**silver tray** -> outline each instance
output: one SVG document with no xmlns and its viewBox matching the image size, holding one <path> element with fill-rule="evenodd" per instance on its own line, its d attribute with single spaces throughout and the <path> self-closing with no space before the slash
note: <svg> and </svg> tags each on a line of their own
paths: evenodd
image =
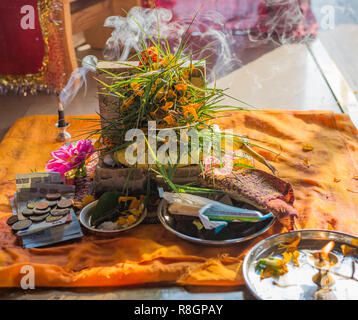
<svg viewBox="0 0 358 320">
<path fill-rule="evenodd" d="M 158 217 L 163 226 L 169 231 L 179 237 L 188 241 L 199 244 L 211 246 L 227 246 L 252 239 L 262 234 L 268 230 L 272 226 L 276 219 L 274 218 L 265 220 L 265 221 L 254 223 L 240 222 L 230 223 L 233 224 L 239 224 L 246 228 L 244 236 L 238 232 L 234 237 L 227 239 L 220 239 L 222 240 L 214 239 L 208 239 L 197 237 L 190 235 L 184 230 L 178 230 L 171 222 L 174 216 L 170 214 L 167 209 L 168 204 L 166 200 L 162 199 L 158 207 Z M 188 227 L 194 226 L 189 219 Z M 223 233 L 226 228 L 230 228 L 228 226 L 219 233 Z"/>
<path fill-rule="evenodd" d="M 339 258 L 339 262 L 336 267 L 332 271 L 348 277 L 352 275 L 353 270 L 352 265 L 358 262 L 357 249 L 351 257 L 343 257 L 340 245 L 345 244 L 353 247 L 357 247 L 358 237 L 340 232 L 324 230 L 299 230 L 272 236 L 256 244 L 247 254 L 243 263 L 243 274 L 247 287 L 256 298 L 267 300 L 311 300 L 315 299 L 314 293 L 318 290 L 318 286 L 311 279 L 318 271 L 308 263 L 307 257 L 303 252 L 306 250 L 319 250 L 332 239 L 336 243 L 332 252 Z M 289 272 L 277 279 L 271 278 L 260 280 L 260 275 L 255 269 L 255 263 L 261 258 L 272 256 L 282 257 L 281 255 L 283 250 L 278 248 L 279 244 L 298 236 L 300 234 L 301 240 L 298 246 L 298 250 L 300 250 L 299 267 L 293 266 L 291 262 L 287 265 Z M 335 282 L 329 295 L 329 299 L 346 300 L 358 300 L 358 281 L 341 277 L 333 274 Z M 358 274 L 353 274 L 356 279 Z"/>
<path fill-rule="evenodd" d="M 88 232 L 97 236 L 106 237 L 111 237 L 120 235 L 122 232 L 133 228 L 140 224 L 145 218 L 147 214 L 147 209 L 144 209 L 140 217 L 137 221 L 137 222 L 132 225 L 128 226 L 128 227 L 117 230 L 103 230 L 97 229 L 91 226 L 90 221 L 91 218 L 90 213 L 91 209 L 97 204 L 98 200 L 96 200 L 83 208 L 80 213 L 79 218 L 81 224 Z"/>
</svg>

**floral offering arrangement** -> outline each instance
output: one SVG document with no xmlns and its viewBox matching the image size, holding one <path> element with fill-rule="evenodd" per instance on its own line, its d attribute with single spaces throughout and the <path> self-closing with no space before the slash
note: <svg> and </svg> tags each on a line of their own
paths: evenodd
<svg viewBox="0 0 358 320">
<path fill-rule="evenodd" d="M 130 130 L 137 129 L 144 131 L 145 139 L 149 138 L 149 123 L 154 121 L 157 131 L 171 129 L 177 137 L 178 147 L 182 128 L 196 131 L 207 130 L 207 134 L 212 140 L 215 135 L 214 119 L 227 116 L 224 112 L 237 111 L 245 109 L 242 105 L 252 107 L 241 100 L 229 96 L 224 89 L 217 88 L 215 84 L 212 88 L 208 87 L 205 80 L 205 64 L 206 58 L 199 60 L 193 60 L 193 52 L 189 50 L 191 39 L 190 27 L 194 22 L 195 16 L 176 49 L 171 48 L 168 39 L 160 35 L 160 29 L 158 25 L 158 33 L 155 39 L 146 34 L 148 41 L 142 41 L 142 50 L 128 60 L 138 60 L 137 64 L 126 62 L 107 62 L 121 69 L 117 74 L 109 68 L 95 67 L 106 79 L 95 77 L 99 85 L 99 99 L 111 98 L 105 102 L 107 109 L 111 110 L 110 115 L 101 112 L 99 121 L 101 125 L 100 129 L 88 129 L 88 137 L 94 137 L 98 139 L 95 145 L 101 152 L 102 157 L 109 155 L 117 166 L 133 167 L 141 167 L 137 162 L 134 166 L 126 161 L 124 154 L 129 145 L 134 143 L 126 141 L 125 136 Z M 239 146 L 244 142 L 250 144 L 249 140 L 239 135 L 226 133 L 219 138 L 223 142 L 228 135 Z M 197 145 L 201 166 L 204 160 L 203 156 L 204 138 L 200 137 Z M 240 107 L 220 104 L 224 98 L 231 98 L 235 101 L 240 103 Z M 189 134 L 181 139 L 186 139 L 189 146 L 194 148 L 193 139 Z M 156 143 L 159 147 L 169 140 L 156 137 Z M 141 25 L 133 18 L 134 23 L 145 33 Z M 178 167 L 176 161 L 169 161 L 173 167 Z M 216 157 L 220 158 L 224 150 L 217 152 Z M 145 151 L 151 156 L 151 149 Z M 191 164 L 189 159 L 187 165 Z M 158 155 L 154 154 L 154 159 Z"/>
<path fill-rule="evenodd" d="M 142 50 L 134 55 L 138 63 L 101 61 L 96 65 L 100 104 L 99 120 L 83 119 L 89 123 L 94 122 L 86 131 L 88 139 L 96 139 L 93 147 L 82 142 L 75 147 L 71 145 L 52 154 L 54 159 L 49 162 L 47 170 L 56 170 L 68 176 L 78 176 L 85 175 L 84 167 L 86 156 L 96 151 L 100 159 L 93 181 L 96 196 L 107 200 L 99 201 L 92 211 L 91 225 L 114 229 L 120 225 L 130 225 L 136 222 L 135 215 L 128 213 L 129 207 L 122 207 L 123 198 L 129 204 L 130 197 L 144 195 L 143 205 L 146 209 L 151 200 L 158 199 L 158 187 L 178 193 L 200 194 L 204 197 L 210 196 L 216 198 L 226 193 L 236 204 L 243 201 L 262 211 L 236 212 L 225 218 L 230 223 L 221 223 L 221 227 L 214 221 L 226 215 L 221 213 L 210 214 L 199 223 L 193 217 L 193 223 L 204 237 L 214 229 L 215 233 L 211 236 L 215 238 L 220 229 L 221 236 L 232 237 L 238 233 L 237 226 L 231 230 L 232 222 L 238 219 L 263 221 L 257 224 L 237 225 L 241 231 L 248 230 L 254 234 L 273 221 L 269 219 L 273 214 L 290 230 L 297 214 L 293 207 L 292 186 L 274 176 L 277 170 L 251 147 L 266 149 L 244 136 L 228 131 L 222 131 L 215 123 L 216 119 L 230 116 L 232 112 L 240 111 L 252 106 L 240 100 L 227 95 L 224 89 L 217 88 L 215 82 L 213 87 L 208 87 L 205 78 L 205 59 L 194 60 L 189 48 L 191 38 L 190 25 L 174 51 L 165 37 L 161 36 L 158 25 L 158 36 L 154 39 L 146 33 L 147 41 L 142 41 Z M 254 160 L 263 163 L 274 175 L 255 169 Z M 222 104 L 223 98 L 232 98 L 235 102 L 240 102 L 240 106 Z M 115 204 L 116 214 L 113 207 L 105 210 L 100 205 L 103 201 Z M 142 137 L 135 133 L 131 140 L 128 136 L 134 130 L 140 131 Z M 130 149 L 135 158 L 134 162 L 127 156 Z M 107 194 L 117 192 L 115 201 Z M 144 32 L 143 28 L 133 19 L 140 29 Z M 144 161 L 137 161 L 143 155 Z M 187 148 L 182 152 L 183 144 Z M 208 223 L 200 223 L 209 219 Z M 84 207 L 81 202 L 78 207 Z"/>
</svg>

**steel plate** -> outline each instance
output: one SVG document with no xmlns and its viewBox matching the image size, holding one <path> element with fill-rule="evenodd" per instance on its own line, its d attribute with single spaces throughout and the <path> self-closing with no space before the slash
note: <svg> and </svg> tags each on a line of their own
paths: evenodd
<svg viewBox="0 0 358 320">
<path fill-rule="evenodd" d="M 304 252 L 306 250 L 319 250 L 332 239 L 336 243 L 332 252 L 339 258 L 339 262 L 333 271 L 345 277 L 332 274 L 335 282 L 327 299 L 348 300 L 358 300 L 358 281 L 349 279 L 355 270 L 354 266 L 358 260 L 357 249 L 351 257 L 343 257 L 341 245 L 345 244 L 353 247 L 357 247 L 358 237 L 343 233 L 334 231 L 322 230 L 300 230 L 272 236 L 256 244 L 247 254 L 243 263 L 243 273 L 246 284 L 249 289 L 254 296 L 259 299 L 270 300 L 314 300 L 316 291 L 320 288 L 312 281 L 312 277 L 317 274 L 317 270 L 308 263 L 307 256 Z M 287 266 L 289 272 L 277 279 L 272 278 L 260 279 L 260 275 L 255 269 L 255 263 L 261 258 L 272 256 L 281 257 L 283 250 L 278 248 L 278 245 L 298 236 L 302 237 L 298 247 L 300 254 L 299 260 L 300 266 L 296 267 L 290 262 Z"/>
<path fill-rule="evenodd" d="M 133 228 L 140 224 L 145 218 L 147 214 L 147 210 L 145 208 L 143 211 L 140 217 L 136 223 L 125 228 L 118 230 L 103 230 L 97 229 L 92 227 L 90 223 L 90 214 L 89 214 L 92 208 L 97 204 L 98 200 L 96 200 L 83 208 L 80 213 L 79 218 L 81 224 L 86 230 L 95 235 L 104 237 L 108 236 L 108 237 L 120 235 L 122 232 Z"/>
<path fill-rule="evenodd" d="M 265 221 L 254 223 L 230 223 L 231 225 L 235 224 L 239 224 L 245 229 L 244 232 L 240 232 L 236 233 L 234 237 L 228 239 L 208 239 L 196 237 L 191 235 L 185 230 L 179 230 L 172 221 L 173 219 L 173 215 L 169 214 L 167 210 L 168 204 L 166 200 L 162 199 L 158 207 L 158 217 L 163 226 L 169 231 L 179 237 L 188 241 L 199 244 L 211 246 L 227 246 L 252 239 L 262 234 L 268 230 L 272 226 L 276 219 L 274 218 L 265 220 Z M 189 230 L 190 227 L 195 227 L 189 219 L 187 226 Z M 229 226 L 222 230 L 218 235 L 218 238 L 220 237 L 226 228 L 229 228 Z"/>
</svg>

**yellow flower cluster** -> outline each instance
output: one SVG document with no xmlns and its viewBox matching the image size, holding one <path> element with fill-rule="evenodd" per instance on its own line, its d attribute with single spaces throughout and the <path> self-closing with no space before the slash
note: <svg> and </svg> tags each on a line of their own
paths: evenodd
<svg viewBox="0 0 358 320">
<path fill-rule="evenodd" d="M 118 218 L 116 222 L 117 225 L 120 226 L 129 225 L 129 226 L 134 224 L 137 220 L 141 214 L 143 210 L 143 206 L 144 196 L 141 196 L 139 199 L 135 197 L 124 197 L 122 196 L 118 198 L 118 202 L 119 204 L 123 202 L 127 203 L 130 202 L 128 209 L 124 212 L 123 212 L 125 215 Z"/>
<path fill-rule="evenodd" d="M 119 217 L 117 221 L 116 222 L 117 225 L 120 226 L 126 225 L 124 224 L 130 225 L 134 224 L 137 220 L 135 216 L 134 215 L 130 215 L 127 217 Z"/>
<path fill-rule="evenodd" d="M 87 205 L 95 201 L 95 197 L 92 195 L 89 194 L 85 196 L 84 197 L 81 202 L 77 201 L 74 201 L 74 206 L 79 209 L 81 209 L 85 207 Z"/>
<path fill-rule="evenodd" d="M 151 110 L 147 111 L 149 116 L 154 120 L 159 121 L 159 126 L 169 126 L 186 125 L 198 120 L 200 116 L 198 111 L 201 107 L 201 103 L 194 103 L 189 89 L 189 81 L 191 72 L 196 68 L 192 65 L 189 67 L 181 67 L 176 58 L 169 54 L 166 56 L 159 52 L 157 47 L 153 46 L 146 49 L 140 53 L 141 58 L 139 66 L 145 65 L 150 71 L 172 67 L 173 73 L 171 73 L 170 80 L 159 78 L 150 83 L 151 88 L 148 88 L 148 82 L 134 79 L 132 82 L 125 82 L 122 87 L 126 93 L 124 97 L 122 94 L 123 100 L 120 108 L 121 112 L 127 112 L 131 106 L 138 107 L 143 101 L 144 92 L 150 91 L 146 95 L 145 99 Z"/>
<path fill-rule="evenodd" d="M 182 106 L 183 113 L 185 117 L 188 117 L 189 114 L 191 114 L 197 122 L 198 119 L 197 110 L 198 109 L 200 108 L 200 104 L 196 103 L 192 104 L 190 104 Z"/>
</svg>

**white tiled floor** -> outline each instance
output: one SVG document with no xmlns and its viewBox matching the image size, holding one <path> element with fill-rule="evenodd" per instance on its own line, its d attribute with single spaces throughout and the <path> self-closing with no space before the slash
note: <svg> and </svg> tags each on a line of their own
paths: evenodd
<svg viewBox="0 0 358 320">
<path fill-rule="evenodd" d="M 292 44 L 280 47 L 262 56 L 223 78 L 218 81 L 218 85 L 222 88 L 229 87 L 228 93 L 233 96 L 260 108 L 307 110 L 332 110 L 336 112 L 340 111 L 323 77 L 306 46 L 302 44 Z"/>
</svg>

